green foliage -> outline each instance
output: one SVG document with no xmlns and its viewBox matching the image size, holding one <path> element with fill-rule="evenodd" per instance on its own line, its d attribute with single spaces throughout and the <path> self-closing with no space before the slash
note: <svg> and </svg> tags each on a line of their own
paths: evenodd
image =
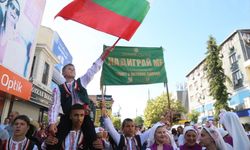
<svg viewBox="0 0 250 150">
<path fill-rule="evenodd" d="M 168 110 L 169 112 L 168 105 L 168 99 L 167 94 L 164 94 L 163 92 L 163 94 L 159 96 L 155 99 L 148 100 L 147 105 L 144 112 L 144 116 L 145 120 L 144 124 L 146 127 L 150 127 L 153 124 L 161 120 L 161 117 L 165 115 Z M 176 100 L 170 100 L 171 108 L 171 112 L 185 113 L 186 111 L 184 107 L 182 107 L 180 102 Z"/>
<path fill-rule="evenodd" d="M 141 116 L 137 116 L 134 120 L 135 124 L 138 125 L 143 125 L 144 121 L 142 117 Z"/>
<path fill-rule="evenodd" d="M 209 93 L 216 101 L 214 105 L 216 112 L 217 115 L 219 111 L 219 110 L 223 108 L 224 109 L 229 110 L 229 107 L 227 102 L 228 100 L 228 94 L 226 85 L 223 83 L 225 83 L 227 78 L 225 74 L 224 75 L 224 70 L 222 67 L 222 61 L 220 57 L 220 47 L 218 46 L 217 45 L 215 40 L 211 35 L 207 43 L 207 50 L 206 55 L 207 53 L 204 69 L 205 67 L 206 76 L 208 80 L 209 84 Z"/>
<path fill-rule="evenodd" d="M 195 123 L 197 123 L 199 115 L 200 115 L 200 113 L 194 110 L 193 109 L 191 113 L 187 113 L 189 114 L 187 115 L 189 120 L 190 120 Z"/>
<path fill-rule="evenodd" d="M 121 127 L 121 118 L 119 117 L 112 116 L 111 119 L 113 124 L 116 129 L 120 129 Z"/>
</svg>

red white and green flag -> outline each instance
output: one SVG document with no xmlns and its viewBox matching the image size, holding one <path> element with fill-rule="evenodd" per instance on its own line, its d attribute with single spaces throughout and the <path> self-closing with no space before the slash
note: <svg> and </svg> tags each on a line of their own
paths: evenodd
<svg viewBox="0 0 250 150">
<path fill-rule="evenodd" d="M 129 40 L 133 35 L 142 22 L 147 13 L 149 9 L 149 2 L 146 0 L 75 0 L 69 4 L 62 9 L 56 16 L 59 16 L 67 20 L 73 20 L 77 22 L 88 26 L 98 30 L 118 37 L 124 39 Z"/>
</svg>

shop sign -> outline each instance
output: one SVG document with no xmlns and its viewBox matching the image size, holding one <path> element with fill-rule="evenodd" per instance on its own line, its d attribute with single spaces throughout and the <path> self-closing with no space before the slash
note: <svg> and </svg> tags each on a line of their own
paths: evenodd
<svg viewBox="0 0 250 150">
<path fill-rule="evenodd" d="M 33 84 L 32 91 L 32 99 L 30 100 L 43 104 L 41 105 L 45 105 L 48 106 L 49 104 L 52 100 L 52 94 L 49 93 L 45 91 Z"/>
<path fill-rule="evenodd" d="M 14 73 L 9 70 L 1 65 L 0 66 L 0 91 L 2 91 L 10 94 L 16 96 L 25 100 L 29 100 L 31 96 L 32 85 L 29 81 Z"/>
</svg>

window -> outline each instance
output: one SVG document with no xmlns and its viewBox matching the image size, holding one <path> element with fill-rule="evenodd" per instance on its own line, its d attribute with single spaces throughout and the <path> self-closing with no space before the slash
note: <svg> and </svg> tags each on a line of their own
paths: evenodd
<svg viewBox="0 0 250 150">
<path fill-rule="evenodd" d="M 30 79 L 33 78 L 34 66 L 35 66 L 36 56 L 34 56 L 31 69 L 30 78 Z"/>
<path fill-rule="evenodd" d="M 236 54 L 237 53 L 233 53 L 229 58 L 230 60 L 230 64 L 232 64 L 236 62 L 237 61 Z"/>
<path fill-rule="evenodd" d="M 240 70 L 236 70 L 238 71 L 233 72 L 232 76 L 233 78 L 234 88 L 236 88 L 241 87 L 243 82 L 242 78 L 243 78 L 241 73 Z"/>
<path fill-rule="evenodd" d="M 44 67 L 42 79 L 42 83 L 46 85 L 48 84 L 49 71 L 49 67 L 50 67 L 48 63 L 45 62 Z"/>
</svg>

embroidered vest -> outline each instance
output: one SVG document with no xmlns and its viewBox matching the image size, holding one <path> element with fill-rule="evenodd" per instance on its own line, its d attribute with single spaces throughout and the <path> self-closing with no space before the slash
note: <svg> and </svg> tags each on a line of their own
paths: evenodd
<svg viewBox="0 0 250 150">
<path fill-rule="evenodd" d="M 132 139 L 131 142 L 132 140 L 132 150 L 141 150 L 142 145 L 141 142 L 140 137 L 139 135 L 135 135 Z M 128 141 L 123 134 L 122 136 L 121 134 L 120 140 L 118 145 L 117 150 L 128 150 L 129 145 Z"/>
<path fill-rule="evenodd" d="M 62 109 L 64 114 L 68 114 L 70 111 L 70 109 L 72 105 L 72 96 L 70 91 L 67 87 L 65 82 L 63 85 L 62 83 L 59 87 L 61 95 L 61 103 Z M 71 86 L 73 86 L 72 91 L 74 90 L 75 94 L 76 92 L 78 96 L 81 101 L 85 104 L 89 105 L 90 101 L 88 97 L 87 90 L 83 87 L 82 87 L 80 82 L 80 78 L 76 79 L 78 80 L 73 81 L 73 85 Z"/>
</svg>

